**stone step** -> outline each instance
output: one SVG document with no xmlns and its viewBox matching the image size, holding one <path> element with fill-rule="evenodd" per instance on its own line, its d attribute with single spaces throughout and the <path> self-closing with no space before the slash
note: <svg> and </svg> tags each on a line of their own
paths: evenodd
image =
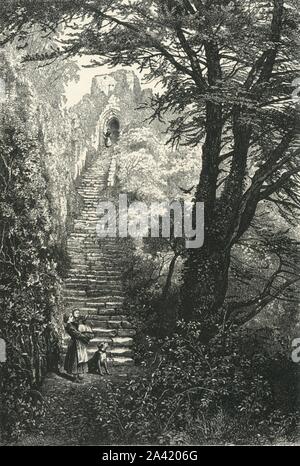
<svg viewBox="0 0 300 466">
<path fill-rule="evenodd" d="M 83 200 L 86 202 L 88 201 L 90 203 L 95 202 L 99 203 L 98 202 L 102 200 L 99 194 L 98 193 L 92 194 L 86 194 L 82 192 L 83 193 L 79 193 Z"/>
<path fill-rule="evenodd" d="M 86 235 L 81 233 L 74 233 L 74 232 L 69 236 L 68 241 L 70 241 L 79 240 L 85 244 L 98 244 L 98 243 L 105 244 L 112 246 L 112 245 L 116 245 L 116 239 L 114 238 L 108 238 L 110 237 L 105 238 L 97 239 L 97 243 L 93 240 L 94 242 L 92 243 L 92 238 L 90 238 Z"/>
<path fill-rule="evenodd" d="M 69 274 L 68 278 L 65 279 L 65 284 L 77 286 L 78 285 L 85 287 L 88 286 L 92 288 L 102 286 L 106 286 L 115 288 L 117 284 L 122 288 L 121 279 L 122 275 L 110 274 L 106 272 L 99 272 L 101 273 L 96 273 L 91 277 L 87 278 L 84 276 L 79 277 L 78 274 Z"/>
<path fill-rule="evenodd" d="M 123 302 L 124 298 L 122 297 L 121 297 L 116 300 L 112 301 L 112 297 L 108 295 L 106 296 L 96 297 L 92 297 L 71 295 L 69 296 L 65 296 L 65 301 L 75 304 L 79 305 L 80 304 L 85 304 L 87 308 L 88 307 L 95 308 L 101 308 L 113 309 L 121 306 Z M 113 297 L 116 298 L 118 297 Z"/>
<path fill-rule="evenodd" d="M 89 343 L 87 349 L 88 353 L 94 353 L 97 349 L 99 344 L 104 343 L 108 344 L 108 348 L 107 352 L 110 353 L 114 352 L 119 354 L 127 352 L 127 356 L 132 354 L 132 338 L 126 337 L 116 337 L 102 336 L 91 339 Z M 62 346 L 64 351 L 66 351 L 70 338 L 66 333 Z"/>
<path fill-rule="evenodd" d="M 95 176 L 88 179 L 84 179 L 79 187 L 77 188 L 78 192 L 89 193 L 97 192 L 103 194 L 104 182 L 104 181 L 99 179 L 99 178 L 96 174 Z"/>
<path fill-rule="evenodd" d="M 92 318 L 99 316 L 108 316 L 112 314 L 117 314 L 119 313 L 123 315 L 124 311 L 121 304 L 118 306 L 107 306 L 105 303 L 93 305 L 90 304 L 85 301 L 77 301 L 70 299 L 65 299 L 64 304 L 66 308 L 76 308 L 80 309 L 85 308 L 90 308 L 88 315 Z"/>
<path fill-rule="evenodd" d="M 98 298 L 104 298 L 103 301 L 112 300 L 116 297 L 120 303 L 125 298 L 125 294 L 119 289 L 114 289 L 102 287 L 99 287 L 94 290 L 88 287 L 84 288 L 79 288 L 75 289 L 71 288 L 65 289 L 64 297 L 71 297 L 69 296 L 76 297 L 80 296 L 82 297 L 86 296 L 90 300 L 98 300 Z M 80 292 L 80 294 L 76 294 L 76 292 Z"/>
<path fill-rule="evenodd" d="M 102 273 L 103 274 L 112 275 L 115 273 L 120 273 L 120 271 L 114 269 L 114 267 L 110 266 L 105 266 L 105 269 L 104 267 L 99 265 L 92 268 L 93 272 L 94 272 L 94 276 Z M 77 264 L 73 266 L 75 267 L 71 267 L 70 270 L 71 274 L 75 274 L 77 275 L 80 271 L 92 269 L 86 264 Z M 90 272 L 89 275 L 91 275 Z"/>
<path fill-rule="evenodd" d="M 77 189 L 83 189 L 81 188 L 89 189 L 93 189 L 98 185 L 104 189 L 105 185 L 105 173 L 99 170 L 97 171 L 90 172 L 89 171 L 88 176 L 83 176 L 83 177 L 79 186 Z M 93 182 L 93 184 L 90 183 Z"/>
<path fill-rule="evenodd" d="M 108 283 L 115 283 L 116 281 L 120 282 L 121 273 L 120 275 L 119 273 L 113 274 L 104 273 L 98 274 L 98 273 L 95 275 L 85 275 L 79 274 L 74 276 L 70 276 L 64 281 L 67 283 L 75 283 L 78 281 L 79 283 L 92 281 L 90 282 L 92 283 L 96 281 L 105 281 Z"/>
<path fill-rule="evenodd" d="M 71 264 L 72 268 L 69 271 L 69 277 L 73 277 L 75 274 L 77 277 L 79 273 L 84 274 L 85 271 L 89 275 L 93 275 L 93 278 L 99 278 L 107 276 L 116 277 L 118 272 L 120 278 L 122 275 L 120 268 L 119 270 L 118 264 L 114 265 L 112 264 L 106 267 L 102 266 L 95 264 L 88 260 L 85 264 L 75 263 Z"/>
<path fill-rule="evenodd" d="M 89 256 L 83 253 L 82 254 L 81 256 L 77 255 L 68 255 L 71 257 L 72 263 L 82 265 L 86 265 L 87 262 L 91 263 L 95 262 L 95 265 L 99 268 L 104 266 L 104 268 L 112 268 L 112 269 L 120 263 L 121 257 L 118 258 L 114 256 L 109 257 L 109 255 L 105 255 L 105 256 L 100 254 L 97 256 Z"/>
<path fill-rule="evenodd" d="M 87 221 L 79 221 L 75 220 L 74 223 L 74 232 L 84 232 L 91 233 L 96 232 L 97 234 L 97 228 L 99 221 L 99 219 L 98 219 L 93 220 L 91 219 Z M 113 235 L 108 235 L 107 233 L 107 236 L 111 236 Z"/>
<path fill-rule="evenodd" d="M 92 288 L 87 285 L 83 287 L 73 288 L 74 287 L 68 288 L 64 288 L 64 292 L 66 297 L 71 296 L 87 296 L 91 299 L 97 299 L 102 297 L 109 298 L 109 297 L 114 298 L 125 297 L 125 294 L 123 293 L 121 288 L 102 287 L 100 286 Z"/>
<path fill-rule="evenodd" d="M 99 314 L 95 313 L 98 310 L 94 307 L 90 307 L 77 305 L 76 307 L 80 310 L 80 315 L 84 316 L 88 316 L 88 321 L 92 327 L 96 327 L 117 328 L 133 328 L 133 326 L 128 320 L 128 316 L 125 314 L 123 308 L 121 313 L 113 309 L 113 310 L 104 309 L 102 313 Z"/>
<path fill-rule="evenodd" d="M 90 174 L 92 175 L 88 178 L 83 178 L 81 182 L 79 187 L 76 189 L 79 191 L 90 192 L 96 190 L 97 188 L 100 192 L 102 187 L 103 190 L 104 186 L 103 174 L 101 178 L 100 178 L 98 174 Z"/>
<path fill-rule="evenodd" d="M 88 237 L 85 233 L 73 232 L 68 239 L 75 239 L 73 238 L 84 240 L 86 241 L 88 238 Z"/>
<path fill-rule="evenodd" d="M 108 351 L 108 357 L 112 359 L 113 361 L 117 356 L 117 358 L 120 357 L 124 358 L 124 357 L 133 359 L 133 351 L 129 349 L 123 348 L 114 348 L 110 351 Z"/>
<path fill-rule="evenodd" d="M 92 319 L 93 318 L 100 316 L 108 316 L 114 313 L 115 314 L 119 313 L 123 315 L 124 311 L 121 306 L 117 307 L 117 306 L 112 307 L 108 307 L 103 304 L 104 305 L 98 305 L 93 308 L 90 306 L 85 306 L 91 308 L 89 315 Z M 76 303 L 73 303 L 74 307 Z M 80 305 L 76 305 L 77 308 Z"/>
<path fill-rule="evenodd" d="M 100 218 L 98 207 L 98 202 L 93 202 L 95 203 L 84 203 L 84 204 L 80 213 L 80 216 L 78 216 L 83 219 L 83 218 L 88 215 L 92 215 L 98 218 Z"/>
<path fill-rule="evenodd" d="M 118 329 L 114 329 L 102 327 L 94 327 L 92 328 L 94 336 L 97 337 L 101 337 L 105 336 L 110 337 L 116 337 L 118 334 Z M 125 336 L 123 335 L 118 335 L 121 336 Z M 127 336 L 131 336 L 129 335 L 124 335 Z"/>
<path fill-rule="evenodd" d="M 78 226 L 79 225 L 86 226 L 90 224 L 94 224 L 100 221 L 99 215 L 98 217 L 95 212 L 93 213 L 86 213 L 86 215 L 81 215 L 80 218 L 75 219 L 74 221 L 74 225 Z"/>
<path fill-rule="evenodd" d="M 102 197 L 101 192 L 101 188 L 99 189 L 91 190 L 87 191 L 86 189 L 78 189 L 78 192 L 80 195 L 84 200 L 86 199 L 90 200 L 91 199 L 101 199 Z"/>
<path fill-rule="evenodd" d="M 127 348 L 113 348 L 110 350 L 108 350 L 108 355 L 110 355 L 114 358 L 115 357 L 127 357 L 132 358 L 133 356 L 133 352 L 131 349 Z"/>
<path fill-rule="evenodd" d="M 74 221 L 74 226 L 75 228 L 81 226 L 85 229 L 96 226 L 96 225 L 99 221 L 99 218 L 90 218 L 87 220 L 79 219 Z"/>
<path fill-rule="evenodd" d="M 115 299 L 115 298 L 119 301 L 125 297 L 125 294 L 120 294 L 120 290 L 118 289 L 115 290 L 107 288 L 99 288 L 99 286 L 96 290 L 92 290 L 88 288 L 86 289 L 78 289 L 70 288 L 64 289 L 64 296 L 67 298 L 72 297 L 76 298 L 80 297 L 84 298 L 84 297 L 90 300 L 96 300 L 99 302 Z"/>
<path fill-rule="evenodd" d="M 80 218 L 75 219 L 74 223 L 75 225 L 80 223 L 84 225 L 85 225 L 92 221 L 93 222 L 98 222 L 100 218 L 96 213 L 97 212 L 88 212 L 85 214 L 80 215 Z"/>
<path fill-rule="evenodd" d="M 70 303 L 74 303 L 74 305 L 77 304 L 81 304 L 79 303 L 85 304 L 87 299 L 86 296 L 78 296 L 80 297 L 74 296 L 65 296 L 64 299 Z"/>
<path fill-rule="evenodd" d="M 89 263 L 91 263 L 95 262 L 95 266 L 97 267 L 97 270 L 101 271 L 109 270 L 118 272 L 121 271 L 120 267 L 121 258 L 116 259 L 118 258 L 111 256 L 110 262 L 108 259 L 110 258 L 106 257 L 100 256 L 97 258 L 88 257 L 83 254 L 82 253 L 82 257 L 75 257 L 69 254 L 69 256 L 72 262 L 72 264 L 81 266 L 85 266 Z"/>
<path fill-rule="evenodd" d="M 119 282 L 119 280 L 111 281 L 106 280 L 108 279 L 97 279 L 91 280 L 93 279 L 87 280 L 83 279 L 81 280 L 75 279 L 71 282 L 65 280 L 64 290 L 68 291 L 72 289 L 75 290 L 87 289 L 92 291 L 96 291 L 100 289 L 113 290 L 122 290 L 122 286 Z"/>
<path fill-rule="evenodd" d="M 109 357 L 130 357 L 130 359 L 133 355 L 133 351 L 129 348 L 115 348 L 111 347 L 113 348 L 108 348 L 107 353 Z M 96 346 L 91 346 L 87 350 L 89 358 L 93 356 L 93 354 L 97 351 L 98 347 Z"/>
<path fill-rule="evenodd" d="M 75 225 L 74 227 L 74 231 L 80 233 L 84 233 L 92 235 L 96 238 L 97 238 L 97 225 L 95 221 L 95 224 L 90 226 L 84 225 Z M 110 236 L 112 236 L 111 234 Z"/>
<path fill-rule="evenodd" d="M 121 272 L 120 264 L 122 259 L 118 259 L 111 257 L 110 261 L 108 261 L 108 258 L 104 258 L 101 256 L 97 259 L 98 258 L 85 257 L 83 254 L 82 258 L 69 256 L 70 257 L 73 268 L 79 267 L 80 268 L 84 268 L 88 266 L 94 265 L 96 267 L 92 269 L 101 272 L 110 271 L 115 272 Z"/>
<path fill-rule="evenodd" d="M 101 192 L 105 186 L 104 185 L 104 179 L 99 178 L 98 174 L 95 174 L 95 175 L 88 178 L 83 178 L 81 183 L 79 187 L 76 189 L 79 191 L 86 192 L 88 193 L 96 191 Z M 103 178 L 103 174 L 102 177 Z"/>
<path fill-rule="evenodd" d="M 119 337 L 133 337 L 135 334 L 135 330 L 132 328 L 125 328 L 127 329 L 120 328 L 100 327 L 92 327 L 95 337 L 101 337 L 105 336 L 114 337 L 118 336 Z"/>
<path fill-rule="evenodd" d="M 119 274 L 109 275 L 105 273 L 101 274 L 97 274 L 89 276 L 90 277 L 82 276 L 71 276 L 65 279 L 65 283 L 68 284 L 72 284 L 76 285 L 79 284 L 83 286 L 88 283 L 88 284 L 92 285 L 101 284 L 101 285 L 107 283 L 105 284 L 111 285 L 120 284 L 121 287 L 121 283 L 120 281 L 121 277 L 121 274 Z"/>
<path fill-rule="evenodd" d="M 120 261 L 115 261 L 111 259 L 110 263 L 109 263 L 101 258 L 98 261 L 94 259 L 86 259 L 85 261 L 73 260 L 71 258 L 71 263 L 72 269 L 77 269 L 75 268 L 84 269 L 90 269 L 94 275 L 97 275 L 97 273 L 103 273 L 111 271 L 112 272 L 116 271 L 120 273 L 121 273 L 120 265 Z"/>
<path fill-rule="evenodd" d="M 82 253 L 82 252 L 92 254 L 98 254 L 96 253 L 102 254 L 104 253 L 113 255 L 120 256 L 122 255 L 120 251 L 117 247 L 114 248 L 108 245 L 102 244 L 104 243 L 88 245 L 80 243 L 80 244 L 76 243 L 70 245 L 68 242 L 68 250 L 69 254 L 71 252 L 75 254 Z"/>
<path fill-rule="evenodd" d="M 116 281 L 120 282 L 121 278 L 121 274 L 110 273 L 106 272 L 101 272 L 88 277 L 82 274 L 77 273 L 69 274 L 68 278 L 66 278 L 66 283 L 76 283 L 77 281 L 80 283 L 84 282 L 86 283 L 90 281 L 97 280 L 101 281 L 105 280 L 108 283 L 116 283 Z"/>
<path fill-rule="evenodd" d="M 120 336 L 112 337 L 106 336 L 102 336 L 100 337 L 96 337 L 89 341 L 89 348 L 92 348 L 96 347 L 97 349 L 97 345 L 103 342 L 108 344 L 111 345 L 111 348 L 119 347 L 128 348 L 126 347 L 131 347 L 133 344 L 133 339 L 130 337 L 118 337 Z"/>
<path fill-rule="evenodd" d="M 112 349 L 112 351 L 108 352 L 109 363 L 113 366 L 130 366 L 134 365 L 134 361 L 132 357 L 133 356 L 133 352 L 127 349 L 121 349 L 115 348 L 117 349 Z M 88 349 L 88 355 L 89 359 L 93 356 L 94 352 L 98 349 L 95 348 L 91 348 L 93 349 Z M 67 346 L 64 346 L 63 349 L 64 353 L 66 352 Z"/>
<path fill-rule="evenodd" d="M 133 366 L 134 364 L 134 360 L 132 358 L 122 357 L 114 357 L 113 360 L 113 366 Z"/>
<path fill-rule="evenodd" d="M 112 296 L 106 295 L 108 296 L 97 296 L 99 297 L 94 296 L 89 300 L 87 304 L 95 305 L 99 305 L 100 304 L 105 303 L 107 307 L 111 307 L 118 306 L 123 303 L 124 299 L 124 296 Z"/>
<path fill-rule="evenodd" d="M 86 296 L 86 292 L 84 290 L 80 289 L 66 289 L 64 286 L 63 290 L 64 296 Z"/>
<path fill-rule="evenodd" d="M 132 348 L 135 331 L 123 308 L 124 296 L 122 282 L 122 272 L 119 265 L 123 255 L 118 245 L 118 240 L 112 236 L 98 238 L 96 228 L 101 216 L 97 213 L 98 202 L 109 200 L 108 192 L 106 190 L 106 171 L 109 161 L 104 165 L 104 161 L 99 159 L 88 170 L 81 179 L 77 191 L 81 198 L 83 206 L 74 221 L 74 228 L 67 241 L 67 249 L 71 264 L 67 277 L 64 283 L 63 293 L 66 310 L 76 306 L 79 310 L 81 315 L 88 315 L 88 321 L 93 329 L 95 337 L 91 341 L 88 348 L 89 355 L 93 354 L 100 342 L 109 342 L 108 354 L 112 359 L 112 364 L 118 366 L 134 365 Z"/>
<path fill-rule="evenodd" d="M 77 304 L 86 304 L 87 307 L 110 308 L 118 307 L 122 306 L 124 300 L 124 296 L 121 297 L 112 295 L 111 291 L 106 291 L 104 289 L 99 297 L 99 293 L 93 295 L 93 294 L 88 292 L 84 295 L 66 294 L 64 295 L 64 299 L 70 303 Z M 115 297 L 118 301 L 113 301 Z"/>
<path fill-rule="evenodd" d="M 100 180 L 97 176 L 87 179 L 83 179 L 79 187 L 77 188 L 78 192 L 93 192 L 94 190 L 98 190 L 96 191 L 101 192 L 103 190 L 104 186 L 104 182 Z"/>
<path fill-rule="evenodd" d="M 132 324 L 127 320 L 128 316 L 121 314 L 117 315 L 113 314 L 106 314 L 108 315 L 90 316 L 89 315 L 88 321 L 92 327 L 96 327 L 99 326 L 107 328 L 132 328 Z"/>
<path fill-rule="evenodd" d="M 74 263 L 78 263 L 87 261 L 91 262 L 92 261 L 100 262 L 101 261 L 110 264 L 110 265 L 119 263 L 122 257 L 121 253 L 116 254 L 116 253 L 109 254 L 105 251 L 90 252 L 83 250 L 82 250 L 75 253 L 70 253 L 70 250 L 68 253 Z M 109 260 L 110 262 L 107 261 Z"/>
<path fill-rule="evenodd" d="M 89 313 L 92 317 L 101 315 L 106 316 L 112 314 L 116 314 L 120 313 L 121 314 L 124 312 L 122 306 L 122 304 L 113 306 L 108 306 L 107 304 L 104 303 L 100 304 L 96 304 L 94 307 L 94 310 Z M 90 303 L 82 303 L 87 307 L 93 307 Z M 78 303 L 73 302 L 72 304 L 76 306 Z"/>
<path fill-rule="evenodd" d="M 99 222 L 100 218 L 96 213 L 96 212 L 92 211 L 94 212 L 87 212 L 84 214 L 83 212 L 80 216 L 80 218 L 75 219 L 74 224 L 75 225 L 80 224 L 84 225 L 88 225 L 91 221 L 92 223 L 96 222 Z"/>
</svg>

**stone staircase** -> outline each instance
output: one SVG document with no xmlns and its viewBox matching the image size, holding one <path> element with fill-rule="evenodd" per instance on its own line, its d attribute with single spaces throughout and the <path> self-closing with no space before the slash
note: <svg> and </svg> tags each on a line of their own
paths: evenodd
<svg viewBox="0 0 300 466">
<path fill-rule="evenodd" d="M 88 352 L 90 356 L 95 352 L 100 342 L 109 342 L 108 354 L 114 366 L 125 366 L 133 364 L 132 353 L 133 338 L 135 331 L 126 317 L 126 312 L 122 309 L 124 294 L 122 289 L 121 274 L 119 263 L 121 253 L 116 238 L 97 238 L 96 229 L 98 219 L 97 214 L 97 205 L 100 200 L 107 200 L 105 163 L 98 158 L 83 176 L 77 189 L 83 200 L 83 208 L 74 223 L 74 229 L 67 242 L 67 249 L 71 262 L 69 272 L 64 284 L 64 305 L 66 313 L 74 307 L 79 308 L 81 315 L 88 315 L 88 323 L 92 326 L 95 336 L 90 342 Z"/>
</svg>

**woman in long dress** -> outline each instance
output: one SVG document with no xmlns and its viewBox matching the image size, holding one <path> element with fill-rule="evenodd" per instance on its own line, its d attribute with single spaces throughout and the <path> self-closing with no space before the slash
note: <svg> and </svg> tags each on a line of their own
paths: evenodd
<svg viewBox="0 0 300 466">
<path fill-rule="evenodd" d="M 87 318 L 85 317 L 80 317 L 79 320 L 79 324 L 78 329 L 83 336 L 84 336 L 87 341 L 87 343 L 80 340 L 77 343 L 78 358 L 79 364 L 78 363 L 79 369 L 79 373 L 84 374 L 84 373 L 88 373 L 88 354 L 87 350 L 88 346 L 88 343 L 93 336 L 93 332 L 91 328 L 86 322 Z"/>
<path fill-rule="evenodd" d="M 82 375 L 88 372 L 88 360 L 87 347 L 89 342 L 92 337 L 92 332 L 89 326 L 88 328 L 89 330 L 87 333 L 87 326 L 83 329 L 80 325 L 84 325 L 81 320 L 78 309 L 73 309 L 72 313 L 66 325 L 65 329 L 68 334 L 71 338 L 69 342 L 67 351 L 65 359 L 64 368 L 68 374 L 73 375 L 76 381 L 82 379 Z"/>
</svg>

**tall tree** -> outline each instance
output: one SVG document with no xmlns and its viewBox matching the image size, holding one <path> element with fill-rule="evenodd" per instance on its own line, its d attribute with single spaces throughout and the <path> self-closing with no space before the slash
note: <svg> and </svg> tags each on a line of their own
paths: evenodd
<svg viewBox="0 0 300 466">
<path fill-rule="evenodd" d="M 82 0 L 41 2 L 20 0 L 16 2 L 1 2 L 2 44 L 19 36 L 20 46 L 25 46 L 32 27 L 38 24 L 44 32 L 45 50 L 30 58 L 51 60 L 61 55 L 68 56 L 83 54 L 97 56 L 94 64 L 125 65 L 137 65 L 149 80 L 155 79 L 161 83 L 162 91 L 154 96 L 149 104 L 153 110 L 153 117 L 163 118 L 164 112 L 173 115 L 169 120 L 170 142 L 197 146 L 203 140 L 201 170 L 194 201 L 205 202 L 205 242 L 201 249 L 191 251 L 185 265 L 183 293 L 183 316 L 187 319 L 208 319 L 218 323 L 224 320 L 223 304 L 227 292 L 231 250 L 250 226 L 259 204 L 268 201 L 287 210 L 300 207 L 296 194 L 298 187 L 299 151 L 296 139 L 296 110 L 291 104 L 292 82 L 297 74 L 297 24 L 299 17 L 299 1 L 225 0 L 130 0 L 125 2 L 116 0 Z M 61 27 L 63 31 L 56 39 L 50 33 Z"/>
</svg>

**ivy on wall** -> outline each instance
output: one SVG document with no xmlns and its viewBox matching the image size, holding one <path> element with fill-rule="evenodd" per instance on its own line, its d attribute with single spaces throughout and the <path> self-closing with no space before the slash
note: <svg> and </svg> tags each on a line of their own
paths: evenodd
<svg viewBox="0 0 300 466">
<path fill-rule="evenodd" d="M 38 419 L 43 413 L 43 400 L 38 388 L 46 372 L 58 370 L 60 342 L 59 332 L 60 322 L 60 274 L 61 264 L 57 263 L 58 246 L 54 235 L 47 186 L 43 167 L 44 147 L 35 118 L 24 101 L 17 98 L 6 100 L 0 128 L 0 336 L 6 343 L 6 360 L 0 367 L 1 388 L 0 421 L 3 439 L 18 437 L 24 429 L 34 428 Z"/>
</svg>

